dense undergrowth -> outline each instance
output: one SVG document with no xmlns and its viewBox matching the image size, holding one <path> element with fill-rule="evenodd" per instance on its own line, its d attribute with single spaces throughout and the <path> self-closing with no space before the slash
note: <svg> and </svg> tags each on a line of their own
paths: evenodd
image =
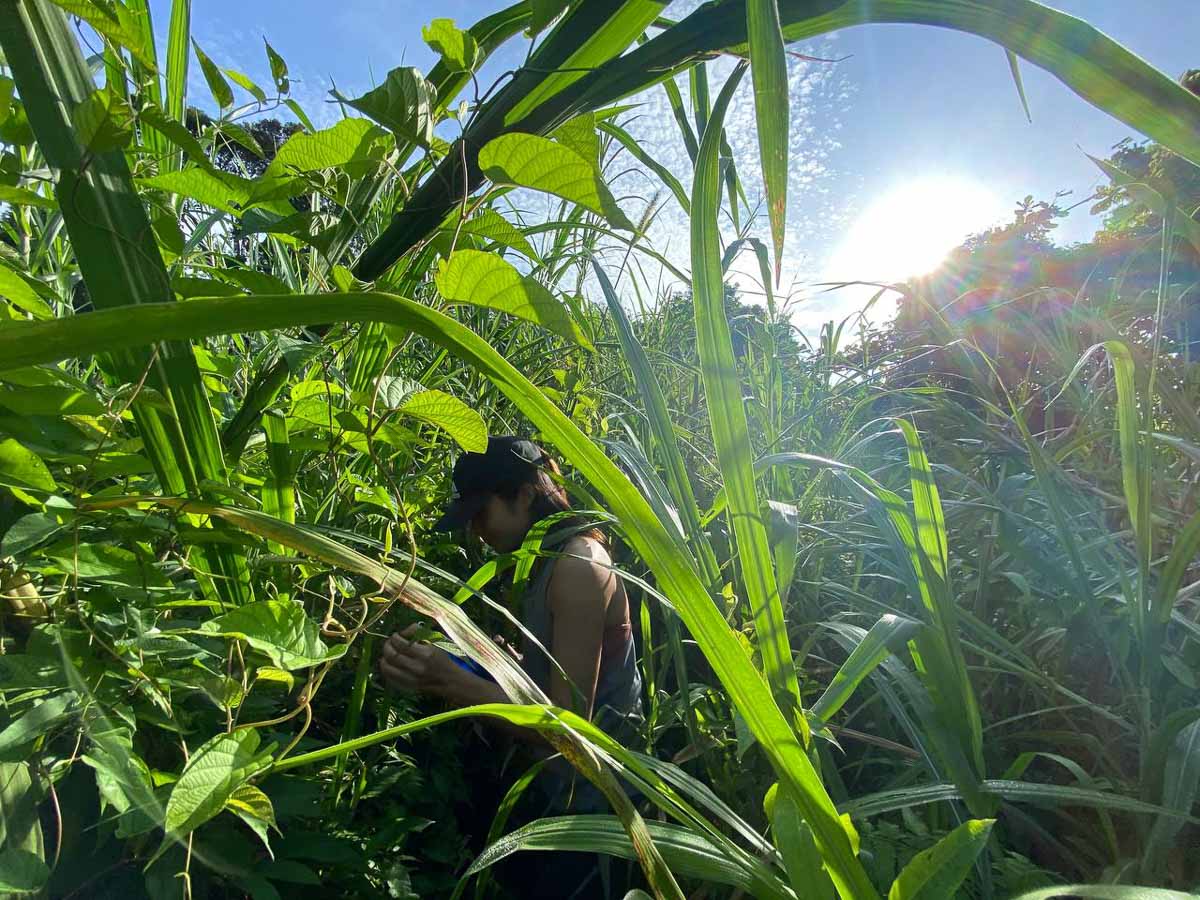
<svg viewBox="0 0 1200 900">
<path fill-rule="evenodd" d="M 160 59 L 145 0 L 0 0 L 0 314 L 0 893 L 54 897 L 276 897 L 298 888 L 338 897 L 500 895 L 485 864 L 525 846 L 597 847 L 640 864 L 649 891 L 661 897 L 995 897 L 1074 893 L 1106 897 L 1174 897 L 1200 888 L 1195 807 L 1200 776 L 1197 464 L 1200 460 L 1196 293 L 1200 278 L 1200 99 L 1078 21 L 1023 0 L 811 4 L 721 0 L 674 24 L 651 2 L 520 2 L 463 31 L 440 19 L 424 35 L 442 59 L 429 73 L 398 67 L 331 127 L 317 130 L 290 96 L 287 65 L 268 44 L 269 87 L 189 53 L 190 2 L 175 0 Z M 1064 251 L 1048 241 L 1057 207 L 1026 201 L 1010 226 L 973 238 L 934 275 L 903 286 L 897 321 L 879 330 L 832 322 L 814 342 L 797 334 L 772 286 L 783 248 L 788 126 L 784 43 L 869 21 L 912 21 L 973 31 L 1042 67 L 1158 143 L 1122 145 L 1103 167 L 1108 225 L 1092 242 Z M 455 453 L 482 447 L 488 433 L 527 432 L 561 455 L 576 502 L 609 527 L 632 595 L 646 691 L 646 728 L 624 747 L 548 701 L 488 635 L 519 636 L 495 601 L 504 582 L 526 578 L 538 544 L 496 559 L 432 533 Z M 522 771 L 481 721 L 381 690 L 370 677 L 379 639 L 420 617 L 490 670 L 515 703 L 472 711 L 536 727 L 610 796 L 615 814 L 505 827 Z M 766 186 L 742 184 L 722 138 L 723 114 L 744 67 L 709 92 L 707 60 L 722 52 L 750 58 Z M 696 170 L 681 182 L 627 134 L 624 97 L 666 89 Z M 679 204 L 691 217 L 690 268 L 660 256 L 644 234 L 663 204 Z M 485 99 L 468 86 L 493 49 L 507 40 L 532 42 L 529 63 Z M 766 302 L 748 306 L 724 281 L 739 253 L 761 270 Z M 617 173 L 635 161 L 662 184 L 653 199 L 620 196 Z M 216 114 L 189 112 L 185 88 L 189 64 L 201 66 Z M 548 221 L 521 213 L 530 190 L 558 204 Z M 765 187 L 769 240 L 744 197 Z M 83 58 L 72 16 L 103 52 Z M 299 125 L 257 121 L 286 106 Z M 671 77 L 689 71 L 689 103 Z M 640 787 L 635 808 L 615 779 Z"/>
</svg>

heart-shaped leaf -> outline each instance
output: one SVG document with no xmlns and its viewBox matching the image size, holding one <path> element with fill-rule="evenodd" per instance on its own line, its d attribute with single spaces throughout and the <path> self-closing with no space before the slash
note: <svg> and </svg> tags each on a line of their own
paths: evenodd
<svg viewBox="0 0 1200 900">
<path fill-rule="evenodd" d="M 590 348 L 590 343 L 573 320 L 567 310 L 545 286 L 531 277 L 522 275 L 514 266 L 496 254 L 473 250 L 463 250 L 454 254 L 449 261 L 443 261 L 435 281 L 439 291 L 446 300 L 495 309 L 536 323 L 574 342 Z"/>
<path fill-rule="evenodd" d="M 247 604 L 206 622 L 198 629 L 201 633 L 244 640 L 252 647 L 268 656 L 275 667 L 287 670 L 303 669 L 338 657 L 345 653 L 345 644 L 328 647 L 320 640 L 319 628 L 299 604 L 290 601 L 266 600 Z"/>
</svg>

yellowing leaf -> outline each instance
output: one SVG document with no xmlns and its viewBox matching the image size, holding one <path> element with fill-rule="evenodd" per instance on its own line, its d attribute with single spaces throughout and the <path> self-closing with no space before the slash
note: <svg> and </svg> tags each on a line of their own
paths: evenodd
<svg viewBox="0 0 1200 900">
<path fill-rule="evenodd" d="M 516 268 L 496 254 L 473 250 L 462 250 L 440 264 L 439 272 L 435 279 L 438 290 L 447 300 L 495 309 L 536 323 L 570 340 L 591 349 L 591 345 L 570 316 L 567 310 L 548 289 L 533 278 L 521 275 Z"/>
<path fill-rule="evenodd" d="M 473 409 L 457 398 L 438 390 L 424 390 L 410 396 L 399 408 L 400 412 L 427 422 L 445 430 L 466 452 L 484 453 L 487 448 L 487 429 L 482 417 Z"/>
<path fill-rule="evenodd" d="M 616 228 L 633 231 L 634 227 L 624 215 L 601 178 L 597 166 L 570 147 L 540 136 L 522 133 L 509 133 L 493 139 L 482 148 L 479 155 L 479 164 L 484 174 L 495 182 L 512 184 L 553 194 L 603 216 Z"/>
</svg>

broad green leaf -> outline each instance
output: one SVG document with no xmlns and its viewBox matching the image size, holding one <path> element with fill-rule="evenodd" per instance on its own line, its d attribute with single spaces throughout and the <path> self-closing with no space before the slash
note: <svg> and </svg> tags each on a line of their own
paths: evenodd
<svg viewBox="0 0 1200 900">
<path fill-rule="evenodd" d="M 388 129 L 401 141 L 428 146 L 433 137 L 434 118 L 432 109 L 434 101 L 432 90 L 418 69 L 410 67 L 398 67 L 388 73 L 383 84 L 357 98 L 343 101 Z"/>
<path fill-rule="evenodd" d="M 285 61 L 264 38 L 265 51 L 267 55 L 270 69 L 278 93 L 282 95 L 290 92 L 290 85 L 288 67 Z"/>
<path fill-rule="evenodd" d="M 142 185 L 163 190 L 196 200 L 215 209 L 237 215 L 249 201 L 253 186 L 251 182 L 230 173 L 213 173 L 204 168 L 189 166 L 180 170 L 161 174 L 139 180 Z"/>
<path fill-rule="evenodd" d="M 79 702 L 73 693 L 64 693 L 38 702 L 0 732 L 0 760 L 11 762 L 22 762 L 28 755 L 26 746 L 72 716 L 75 712 Z"/>
<path fill-rule="evenodd" d="M 243 73 L 237 70 L 229 68 L 222 69 L 223 74 L 233 81 L 249 93 L 260 103 L 265 103 L 267 99 L 265 92 L 251 79 Z"/>
<path fill-rule="evenodd" d="M 15 848 L 9 848 L 0 852 L 0 892 L 7 896 L 19 896 L 39 892 L 49 879 L 50 871 L 45 862 L 38 856 L 26 850 Z"/>
<path fill-rule="evenodd" d="M 53 516 L 45 513 L 31 513 L 18 519 L 4 532 L 0 545 L 0 556 L 16 556 L 25 552 L 56 532 L 62 527 Z"/>
<path fill-rule="evenodd" d="M 299 132 L 291 136 L 280 149 L 268 170 L 268 174 L 292 171 L 308 173 L 354 163 L 380 161 L 384 154 L 386 132 L 366 119 L 346 118 L 329 128 L 312 133 Z"/>
<path fill-rule="evenodd" d="M 540 136 L 522 133 L 511 133 L 492 139 L 479 152 L 479 164 L 484 174 L 494 182 L 515 185 L 549 193 L 579 205 L 607 219 L 614 228 L 633 231 L 634 227 L 624 215 L 598 173 L 597 167 L 571 148 Z"/>
<path fill-rule="evenodd" d="M 599 171 L 600 161 L 600 145 L 595 114 L 590 112 L 573 117 L 550 134 L 550 138 L 575 152 Z"/>
<path fill-rule="evenodd" d="M 97 416 L 105 414 L 106 408 L 93 394 L 69 387 L 53 385 L 31 387 L 0 388 L 0 405 L 21 415 L 61 416 L 66 415 L 79 415 Z"/>
<path fill-rule="evenodd" d="M 129 728 L 113 725 L 101 717 L 91 721 L 85 717 L 86 730 L 91 744 L 82 755 L 81 759 L 95 770 L 97 787 L 103 802 L 119 814 L 118 836 L 129 837 L 145 833 L 159 826 L 162 820 L 163 808 L 154 795 L 151 774 L 144 761 L 135 753 Z"/>
<path fill-rule="evenodd" d="M 273 859 L 274 854 L 269 841 L 269 829 L 279 830 L 276 823 L 274 809 L 270 799 L 262 790 L 251 784 L 246 783 L 239 786 L 230 794 L 225 807 L 244 821 L 259 837 Z"/>
<path fill-rule="evenodd" d="M 775 255 L 775 276 L 777 283 L 780 276 L 785 233 L 788 177 L 789 103 L 787 60 L 781 27 L 777 0 L 746 0 L 747 29 L 760 157 Z"/>
<path fill-rule="evenodd" d="M 294 688 L 295 678 L 291 673 L 285 670 L 266 666 L 256 668 L 255 675 L 256 682 L 266 682 L 283 685 L 288 692 Z"/>
<path fill-rule="evenodd" d="M 258 158 L 264 159 L 266 155 L 262 146 L 250 131 L 237 123 L 228 121 L 217 124 L 217 132 L 239 145 Z"/>
<path fill-rule="evenodd" d="M 443 429 L 467 452 L 482 453 L 487 449 L 487 428 L 480 414 L 457 398 L 438 390 L 424 390 L 412 395 L 398 408 L 399 412 L 429 423 Z"/>
<path fill-rule="evenodd" d="M 591 344 L 576 324 L 565 306 L 557 300 L 551 292 L 533 277 L 522 275 L 513 265 L 494 253 L 472 250 L 459 250 L 447 261 L 441 261 L 435 280 L 438 290 L 446 300 L 494 309 L 536 323 L 570 341 L 591 349 Z"/>
<path fill-rule="evenodd" d="M 134 585 L 144 584 L 162 586 L 167 582 L 160 571 L 151 565 L 147 565 L 132 551 L 111 544 L 63 542 L 46 550 L 46 555 L 72 577 Z"/>
<path fill-rule="evenodd" d="M 38 810 L 40 792 L 35 786 L 30 774 L 29 764 L 23 761 L 11 763 L 0 762 L 0 846 L 27 851 L 40 858 L 44 851 L 44 843 Z M 9 654 L 5 657 L 11 662 L 16 654 Z"/>
<path fill-rule="evenodd" d="M 53 317 L 53 311 L 48 305 L 26 281 L 16 272 L 0 264 L 0 297 L 5 298 L 15 306 L 40 319 L 48 319 Z M 5 199 L 0 195 L 0 201 Z"/>
<path fill-rule="evenodd" d="M 76 106 L 72 113 L 72 122 L 81 145 L 90 153 L 101 153 L 126 147 L 134 137 L 133 114 L 127 103 L 106 89 L 97 89 Z"/>
<path fill-rule="evenodd" d="M 888 900 L 951 900 L 958 895 L 959 888 L 985 846 L 995 820 L 969 820 L 948 834 L 932 847 L 914 856 L 896 878 L 889 891 Z"/>
<path fill-rule="evenodd" d="M 461 234 L 470 234 L 498 243 L 516 250 L 535 262 L 541 259 L 520 229 L 490 207 L 484 207 L 475 214 L 458 228 L 454 225 L 447 225 L 443 232 L 452 236 L 456 230 Z"/>
<path fill-rule="evenodd" d="M 303 669 L 341 656 L 346 651 L 345 643 L 326 648 L 321 640 L 319 626 L 310 619 L 300 604 L 291 601 L 266 600 L 250 603 L 203 623 L 198 632 L 243 640 L 267 656 L 277 668 L 289 670 Z"/>
<path fill-rule="evenodd" d="M 56 208 L 53 199 L 37 193 L 29 189 L 0 184 L 0 203 L 7 203 L 14 206 L 28 206 L 49 209 Z"/>
<path fill-rule="evenodd" d="M 233 106 L 234 98 L 232 90 L 221 71 L 201 49 L 198 43 L 193 39 L 192 44 L 206 82 L 215 101 L 221 111 Z"/>
<path fill-rule="evenodd" d="M 269 758 L 258 752 L 260 737 L 254 728 L 241 728 L 229 733 L 215 736 L 191 754 L 187 764 L 172 789 L 165 811 L 164 828 L 171 836 L 184 837 L 223 809 L 236 789 L 269 764 Z"/>
<path fill-rule="evenodd" d="M 478 60 L 479 50 L 477 43 L 470 33 L 457 28 L 451 18 L 438 18 L 422 28 L 422 37 L 426 44 L 436 53 L 440 54 L 443 62 L 450 72 L 468 72 L 473 71 Z"/>
<path fill-rule="evenodd" d="M 0 442 L 0 484 L 18 488 L 52 493 L 56 488 L 56 483 L 48 468 L 39 456 L 12 438 L 7 438 Z"/>
</svg>

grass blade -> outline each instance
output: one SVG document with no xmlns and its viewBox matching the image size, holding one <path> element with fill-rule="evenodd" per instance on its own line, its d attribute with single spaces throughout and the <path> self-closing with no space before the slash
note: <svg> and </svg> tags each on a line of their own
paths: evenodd
<svg viewBox="0 0 1200 900">
<path fill-rule="evenodd" d="M 167 51 L 165 113 L 173 121 L 185 124 L 185 116 L 191 33 L 191 0 L 173 0 L 168 34 Z M 177 171 L 183 167 L 182 153 L 174 152 L 160 165 L 161 171 Z"/>
<path fill-rule="evenodd" d="M 692 551 L 706 583 L 715 588 L 719 572 L 715 555 L 701 525 L 699 511 L 685 462 L 679 449 L 674 428 L 664 394 L 643 347 L 634 333 L 632 327 L 605 271 L 593 259 L 592 266 L 616 325 L 623 356 L 632 373 L 643 402 L 657 453 L 665 468 L 667 480 L 678 512 L 683 520 Z"/>
<path fill-rule="evenodd" d="M 765 523 L 756 490 L 752 451 L 740 381 L 726 312 L 718 218 L 720 199 L 719 147 L 725 112 L 745 68 L 741 66 L 732 74 L 719 95 L 701 141 L 692 191 L 691 251 L 697 343 L 715 445 L 741 561 L 741 569 L 769 684 L 780 707 L 802 722 L 797 681 Z"/>
<path fill-rule="evenodd" d="M 746 0 L 747 28 L 761 164 L 775 254 L 775 282 L 780 279 L 785 232 L 788 176 L 789 103 L 787 60 L 780 23 L 777 0 Z"/>
<path fill-rule="evenodd" d="M 916 855 L 897 876 L 888 894 L 888 900 L 950 900 L 955 896 L 978 856 L 984 849 L 995 820 L 971 820 L 956 828 L 932 847 Z"/>
</svg>

